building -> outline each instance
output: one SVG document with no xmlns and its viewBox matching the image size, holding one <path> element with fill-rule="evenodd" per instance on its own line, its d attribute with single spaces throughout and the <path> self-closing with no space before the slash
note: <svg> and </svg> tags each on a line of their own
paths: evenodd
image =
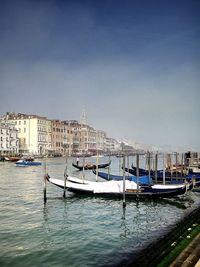
<svg viewBox="0 0 200 267">
<path fill-rule="evenodd" d="M 52 145 L 51 141 L 52 135 L 51 133 L 52 129 L 51 124 L 51 120 L 49 120 L 45 117 L 41 117 L 36 115 L 28 115 L 19 113 L 17 114 L 10 114 L 8 113 L 6 117 L 10 122 L 14 123 L 17 130 L 18 130 L 19 146 L 19 153 L 26 154 L 41 155 L 50 154 L 48 153 L 52 151 Z"/>
<path fill-rule="evenodd" d="M 68 121 L 63 121 L 64 129 L 63 145 L 64 149 L 64 154 L 68 155 L 72 155 L 74 153 L 78 152 L 79 148 L 80 139 L 79 134 L 80 126 L 78 122 L 79 121 L 73 120 L 66 120 Z"/>
<path fill-rule="evenodd" d="M 52 155 L 56 156 L 63 155 L 64 153 L 64 145 L 63 147 L 64 141 L 64 122 L 63 122 L 59 120 L 53 120 L 51 121 L 52 131 Z"/>
<path fill-rule="evenodd" d="M 13 155 L 18 154 L 19 150 L 19 143 L 18 136 L 18 132 L 14 124 L 11 122 L 5 120 L 1 120 L 0 123 L 0 153 L 1 155 L 5 154 L 9 154 Z"/>
</svg>

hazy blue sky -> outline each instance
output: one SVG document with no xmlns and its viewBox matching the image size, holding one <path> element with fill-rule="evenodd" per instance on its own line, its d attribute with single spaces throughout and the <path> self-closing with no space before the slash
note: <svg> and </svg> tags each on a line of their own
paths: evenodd
<svg viewBox="0 0 200 267">
<path fill-rule="evenodd" d="M 200 30 L 200 0 L 171 0 L 166 1 L 142 0 L 135 1 L 121 0 L 68 1 L 54 0 L 26 0 L 22 1 L 0 0 L 0 115 L 10 112 L 36 114 L 54 119 L 79 119 L 84 105 L 87 115 L 89 124 L 95 128 L 105 130 L 110 137 L 132 139 L 140 143 L 189 148 L 200 150 Z"/>
</svg>

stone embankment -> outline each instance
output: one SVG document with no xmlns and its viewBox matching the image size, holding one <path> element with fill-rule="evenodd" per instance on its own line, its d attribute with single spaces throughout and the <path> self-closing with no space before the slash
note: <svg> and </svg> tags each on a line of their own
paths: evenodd
<svg viewBox="0 0 200 267">
<path fill-rule="evenodd" d="M 200 267 L 200 235 L 199 231 L 200 227 L 200 207 L 198 207 L 180 221 L 164 236 L 152 244 L 145 248 L 134 258 L 130 260 L 128 264 L 123 266 L 130 267 L 191 267 Z M 194 238 L 189 242 L 187 241 L 189 244 L 181 250 L 177 256 L 175 252 L 173 252 L 182 240 L 190 240 L 189 231 L 194 228 L 194 233 L 196 227 L 196 233 Z"/>
</svg>

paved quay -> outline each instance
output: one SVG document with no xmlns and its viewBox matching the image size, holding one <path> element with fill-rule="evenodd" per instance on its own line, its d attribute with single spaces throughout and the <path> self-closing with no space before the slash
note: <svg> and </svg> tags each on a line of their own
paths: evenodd
<svg viewBox="0 0 200 267">
<path fill-rule="evenodd" d="M 172 250 L 172 244 L 177 242 L 181 238 L 188 236 L 188 230 L 195 225 L 200 225 L 200 206 L 194 210 L 185 217 L 174 226 L 167 234 L 145 248 L 134 258 L 133 258 L 127 263 L 122 266 L 129 267 L 149 267 L 166 266 L 163 261 L 169 254 Z M 172 263 L 168 263 L 170 264 L 166 267 L 200 267 L 200 232 L 187 246 L 175 259 Z"/>
<path fill-rule="evenodd" d="M 200 267 L 200 232 L 192 241 L 181 253 L 170 265 L 169 267 Z"/>
</svg>

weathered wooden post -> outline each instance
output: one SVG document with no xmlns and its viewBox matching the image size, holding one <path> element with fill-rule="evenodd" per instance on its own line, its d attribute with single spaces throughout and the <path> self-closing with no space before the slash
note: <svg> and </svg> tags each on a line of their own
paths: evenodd
<svg viewBox="0 0 200 267">
<path fill-rule="evenodd" d="M 83 158 L 83 165 L 82 176 L 82 180 L 84 184 L 85 176 L 85 155 Z"/>
<path fill-rule="evenodd" d="M 175 171 L 176 175 L 175 175 L 177 178 L 178 174 L 178 154 L 179 153 L 175 152 L 175 163 L 176 173 Z"/>
<path fill-rule="evenodd" d="M 44 202 L 45 204 L 47 200 L 46 191 L 47 177 L 46 179 L 47 174 L 46 161 L 46 160 L 45 158 L 44 165 L 44 188 L 43 192 L 44 194 Z"/>
<path fill-rule="evenodd" d="M 137 199 L 139 196 L 139 155 L 137 152 L 136 159 L 136 168 L 137 182 Z"/>
<path fill-rule="evenodd" d="M 163 152 L 163 184 L 165 184 L 165 154 Z"/>
<path fill-rule="evenodd" d="M 155 156 L 155 183 L 157 183 L 157 175 L 158 161 L 158 153 L 156 153 Z"/>
<path fill-rule="evenodd" d="M 123 207 L 127 206 L 126 205 L 125 198 L 125 189 L 126 191 L 125 186 L 125 155 L 123 155 Z"/>
<path fill-rule="evenodd" d="M 64 174 L 64 185 L 63 198 L 67 197 L 66 196 L 66 181 L 68 176 L 67 173 L 67 157 L 66 160 L 66 166 Z"/>
<path fill-rule="evenodd" d="M 110 164 L 109 164 L 108 169 L 108 181 L 110 178 Z M 110 154 L 109 156 L 109 163 L 110 163 Z"/>
<path fill-rule="evenodd" d="M 151 154 L 148 150 L 147 154 L 147 158 L 148 170 L 149 184 L 150 184 L 151 178 Z"/>
<path fill-rule="evenodd" d="M 98 151 L 97 149 L 97 153 L 96 164 L 96 183 L 98 180 L 98 168 L 99 160 Z"/>
</svg>

